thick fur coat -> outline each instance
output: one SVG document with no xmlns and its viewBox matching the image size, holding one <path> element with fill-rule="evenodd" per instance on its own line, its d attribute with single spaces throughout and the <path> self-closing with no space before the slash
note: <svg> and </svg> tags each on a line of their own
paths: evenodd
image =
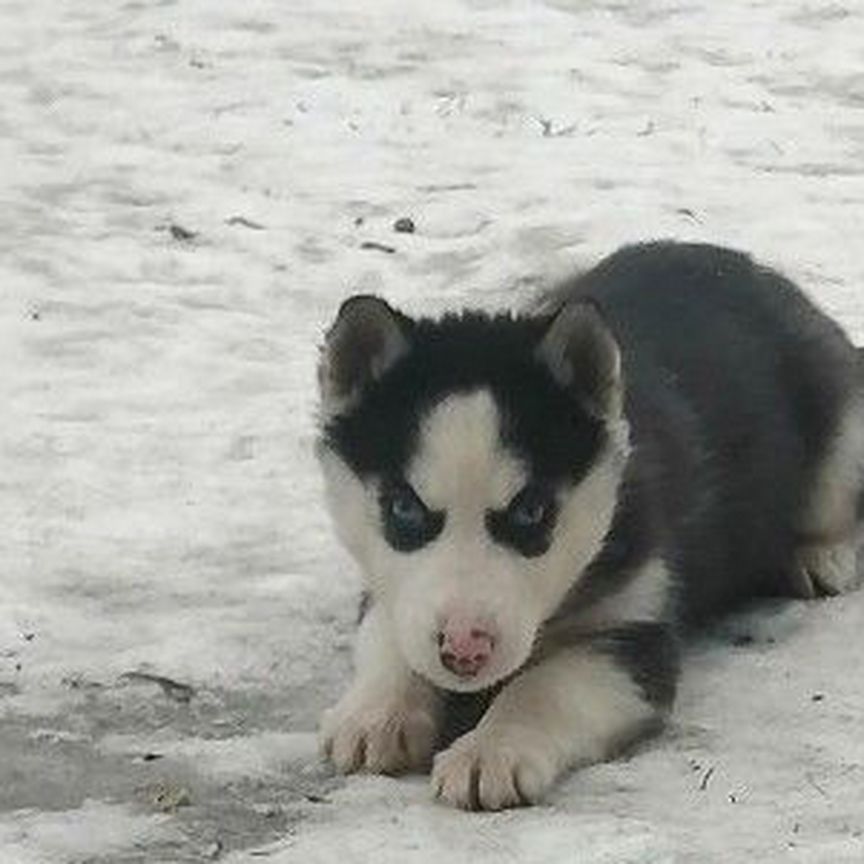
<svg viewBox="0 0 864 864">
<path fill-rule="evenodd" d="M 322 745 L 338 769 L 390 772 L 432 767 L 433 790 L 441 799 L 459 807 L 494 809 L 538 800 L 565 768 L 603 759 L 662 721 L 674 702 L 680 642 L 690 628 L 756 594 L 810 596 L 847 590 L 857 581 L 856 542 L 864 449 L 864 422 L 858 354 L 841 331 L 788 280 L 737 252 L 705 245 L 657 243 L 624 248 L 553 292 L 534 314 L 490 316 L 467 312 L 437 320 L 412 320 L 373 296 L 346 300 L 325 341 L 319 373 L 322 409 L 319 453 L 336 530 L 364 573 L 369 602 L 358 637 L 356 681 L 322 723 Z"/>
</svg>

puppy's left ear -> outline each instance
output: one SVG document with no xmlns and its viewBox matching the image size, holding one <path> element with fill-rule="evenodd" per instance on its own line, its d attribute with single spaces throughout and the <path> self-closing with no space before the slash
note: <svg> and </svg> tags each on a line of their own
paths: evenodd
<svg viewBox="0 0 864 864">
<path fill-rule="evenodd" d="M 594 416 L 609 421 L 619 418 L 622 412 L 623 388 L 620 351 L 617 341 L 596 307 L 590 302 L 574 301 L 562 306 L 550 323 L 536 350 L 536 355 L 560 385 L 566 389 Z"/>
<path fill-rule="evenodd" d="M 381 298 L 370 295 L 354 295 L 342 304 L 334 323 L 326 334 L 318 369 L 318 378 L 322 407 L 327 416 L 340 413 L 354 405 L 366 387 L 379 378 L 407 352 L 409 343 L 405 331 L 406 318 L 395 311 Z"/>
</svg>

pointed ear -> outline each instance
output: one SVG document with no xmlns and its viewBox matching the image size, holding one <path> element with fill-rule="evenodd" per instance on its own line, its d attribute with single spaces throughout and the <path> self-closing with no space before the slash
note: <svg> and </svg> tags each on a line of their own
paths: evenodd
<svg viewBox="0 0 864 864">
<path fill-rule="evenodd" d="M 620 351 L 616 340 L 595 306 L 588 302 L 575 301 L 563 306 L 552 320 L 536 351 L 536 356 L 548 369 L 556 381 L 572 393 L 590 413 L 601 419 L 616 420 L 622 412 L 623 388 Z"/>
<path fill-rule="evenodd" d="M 325 415 L 337 414 L 350 407 L 359 397 L 365 387 L 382 376 L 408 349 L 408 340 L 404 331 L 404 317 L 391 308 L 383 299 L 369 295 L 354 295 L 343 303 L 333 324 L 325 336 L 318 368 L 318 379 L 322 405 Z"/>
</svg>

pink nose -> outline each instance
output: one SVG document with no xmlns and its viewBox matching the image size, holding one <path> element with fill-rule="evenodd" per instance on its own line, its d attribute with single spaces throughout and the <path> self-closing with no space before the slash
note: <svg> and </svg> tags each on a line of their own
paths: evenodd
<svg viewBox="0 0 864 864">
<path fill-rule="evenodd" d="M 442 665 L 461 678 L 470 678 L 476 676 L 487 664 L 494 648 L 495 641 L 493 636 L 486 630 L 479 627 L 464 627 L 446 626 L 438 635 L 439 654 Z"/>
</svg>

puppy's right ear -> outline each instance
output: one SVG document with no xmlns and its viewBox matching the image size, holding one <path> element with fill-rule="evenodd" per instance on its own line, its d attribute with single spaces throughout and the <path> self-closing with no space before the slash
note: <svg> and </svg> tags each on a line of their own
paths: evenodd
<svg viewBox="0 0 864 864">
<path fill-rule="evenodd" d="M 318 368 L 318 380 L 322 407 L 325 415 L 330 416 L 341 413 L 355 404 L 365 388 L 378 379 L 401 357 L 407 352 L 409 345 L 404 326 L 406 319 L 390 307 L 383 299 L 370 295 L 355 295 L 346 300 L 340 308 L 336 320 L 325 336 Z"/>
<path fill-rule="evenodd" d="M 557 381 L 582 403 L 590 413 L 601 419 L 614 420 L 621 416 L 623 399 L 621 348 L 593 302 L 575 301 L 561 307 L 552 320 L 535 354 Z"/>
</svg>

